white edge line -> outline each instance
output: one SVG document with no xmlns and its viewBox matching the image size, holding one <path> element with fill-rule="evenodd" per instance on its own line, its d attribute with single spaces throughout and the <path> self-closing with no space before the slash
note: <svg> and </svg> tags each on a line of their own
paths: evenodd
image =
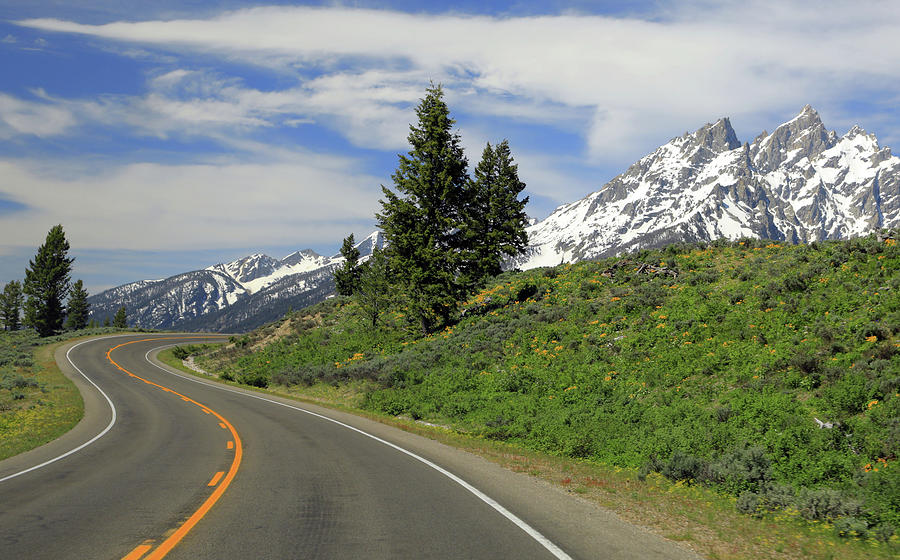
<svg viewBox="0 0 900 560">
<path fill-rule="evenodd" d="M 358 433 L 394 449 L 424 464 L 442 474 L 458 484 L 484 502 L 517 526 L 545 548 L 559 560 L 573 560 L 570 556 L 559 547 L 535 529 L 487 495 L 461 478 L 429 460 L 406 449 L 355 427 L 317 413 L 298 407 L 249 393 L 232 389 L 213 382 L 208 382 L 171 371 L 152 361 L 149 356 L 151 352 L 178 345 L 172 344 L 151 349 L 144 355 L 147 362 L 166 373 L 190 381 L 227 392 L 238 394 L 302 412 L 307 414 L 333 423 Z"/>
<path fill-rule="evenodd" d="M 81 450 L 90 445 L 105 435 L 113 426 L 116 422 L 117 418 L 117 411 L 112 401 L 106 393 L 77 366 L 75 365 L 70 356 L 70 352 L 74 349 L 83 344 L 94 341 L 131 335 L 114 335 L 110 336 L 97 338 L 92 338 L 73 345 L 66 353 L 66 357 L 72 367 L 88 381 L 92 385 L 93 385 L 106 400 L 109 405 L 111 412 L 111 419 L 109 423 L 102 431 L 86 442 L 54 458 L 16 473 L 0 478 L 0 483 L 27 473 L 44 467 L 60 460 Z"/>
</svg>

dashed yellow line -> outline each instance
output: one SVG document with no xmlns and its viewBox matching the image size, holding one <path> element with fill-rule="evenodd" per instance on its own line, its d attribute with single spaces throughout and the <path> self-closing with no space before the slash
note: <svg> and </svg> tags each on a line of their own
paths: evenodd
<svg viewBox="0 0 900 560">
<path fill-rule="evenodd" d="M 226 473 L 223 471 L 218 471 L 213 477 L 207 485 L 211 487 L 216 485 L 224 475 Z"/>
<path fill-rule="evenodd" d="M 109 361 L 120 370 L 135 378 L 166 392 L 171 393 L 185 401 L 196 405 L 206 413 L 211 414 L 220 420 L 219 425 L 230 432 L 233 439 L 228 442 L 227 449 L 234 449 L 234 455 L 229 471 L 218 471 L 207 486 L 217 486 L 210 496 L 204 502 L 188 519 L 168 535 L 166 539 L 153 550 L 153 541 L 144 541 L 121 560 L 159 560 L 166 556 L 193 528 L 208 512 L 219 499 L 233 480 L 239 468 L 243 454 L 241 440 L 236 430 L 223 416 L 206 406 L 178 392 L 132 373 L 121 366 L 110 356 L 112 352 L 121 347 L 141 342 L 175 339 L 180 337 L 160 338 L 136 340 L 118 345 L 108 350 L 106 356 Z M 144 557 L 147 552 L 151 552 L 148 556 Z"/>
</svg>

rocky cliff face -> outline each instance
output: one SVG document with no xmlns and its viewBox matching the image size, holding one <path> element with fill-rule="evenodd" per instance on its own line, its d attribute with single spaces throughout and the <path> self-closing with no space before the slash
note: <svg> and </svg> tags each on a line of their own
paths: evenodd
<svg viewBox="0 0 900 560">
<path fill-rule="evenodd" d="M 655 247 L 677 241 L 708 241 L 719 238 L 759 237 L 796 243 L 865 235 L 880 227 L 900 226 L 900 159 L 878 145 L 877 139 L 857 126 L 842 136 L 827 130 L 815 110 L 807 105 L 795 118 L 777 127 L 773 133 L 762 132 L 751 144 L 740 144 L 727 117 L 673 140 L 649 154 L 600 189 L 581 200 L 560 207 L 546 219 L 529 227 L 529 248 L 527 254 L 507 264 L 527 268 L 609 256 L 640 248 Z"/>
</svg>

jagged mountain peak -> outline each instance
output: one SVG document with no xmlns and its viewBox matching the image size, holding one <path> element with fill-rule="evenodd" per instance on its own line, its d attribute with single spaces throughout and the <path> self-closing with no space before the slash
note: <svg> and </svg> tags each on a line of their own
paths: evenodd
<svg viewBox="0 0 900 560">
<path fill-rule="evenodd" d="M 714 152 L 719 153 L 735 149 L 741 145 L 731 124 L 727 117 L 723 117 L 714 123 L 707 124 L 699 129 L 692 135 L 693 139 L 697 144 L 707 148 Z"/>
<path fill-rule="evenodd" d="M 771 134 L 763 132 L 750 144 L 740 144 L 725 118 L 673 139 L 585 198 L 559 207 L 546 219 L 527 228 L 530 246 L 526 255 L 508 262 L 508 266 L 528 268 L 609 256 L 636 249 L 654 247 L 677 241 L 701 241 L 749 236 L 799 242 L 864 235 L 877 228 L 900 226 L 900 159 L 891 155 L 889 149 L 879 148 L 876 137 L 857 126 L 841 137 L 826 129 L 817 112 L 808 104 L 797 116 L 775 128 Z"/>
<path fill-rule="evenodd" d="M 778 126 L 771 134 L 764 133 L 756 138 L 750 148 L 750 156 L 755 166 L 760 170 L 768 172 L 773 170 L 785 163 L 793 163 L 805 158 L 809 159 L 834 146 L 837 140 L 836 133 L 826 129 L 817 111 L 807 104 L 796 117 Z"/>
<path fill-rule="evenodd" d="M 279 261 L 286 266 L 295 266 L 302 263 L 313 262 L 319 261 L 326 258 L 311 249 L 304 249 L 290 254 Z"/>
<path fill-rule="evenodd" d="M 267 255 L 260 253 L 253 254 L 224 264 L 221 263 L 208 268 L 209 270 L 221 272 L 231 277 L 239 283 L 243 284 L 271 274 L 278 265 L 278 261 Z"/>
</svg>

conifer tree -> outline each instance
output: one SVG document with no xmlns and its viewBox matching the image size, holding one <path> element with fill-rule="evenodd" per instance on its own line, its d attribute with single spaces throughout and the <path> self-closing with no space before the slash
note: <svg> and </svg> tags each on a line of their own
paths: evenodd
<svg viewBox="0 0 900 560">
<path fill-rule="evenodd" d="M 400 154 L 398 168 L 392 176 L 396 192 L 383 186 L 382 212 L 376 215 L 389 247 L 391 269 L 400 285 L 410 317 L 417 321 L 423 333 L 429 333 L 448 320 L 462 291 L 457 279 L 459 263 L 459 236 L 461 213 L 468 178 L 466 172 L 467 164 L 458 135 L 451 130 L 455 122 L 450 116 L 441 87 L 432 84 L 416 109 L 418 124 L 410 126 L 409 142 L 412 148 L 406 156 Z"/>
<path fill-rule="evenodd" d="M 68 257 L 69 244 L 65 237 L 62 225 L 56 225 L 48 233 L 45 243 L 39 249 L 34 259 L 29 262 L 29 267 L 26 271 L 23 291 L 28 297 L 25 303 L 25 325 L 34 328 L 40 336 L 47 337 L 62 330 L 64 315 L 63 301 L 70 290 L 70 270 L 74 259 Z"/>
<path fill-rule="evenodd" d="M 116 328 L 123 329 L 127 328 L 127 315 L 126 306 L 121 306 L 113 318 L 112 326 Z"/>
<path fill-rule="evenodd" d="M 339 295 L 349 296 L 353 295 L 359 283 L 360 269 L 359 260 L 360 252 L 355 246 L 355 242 L 354 235 L 351 233 L 343 242 L 340 253 L 345 259 L 343 265 L 334 272 L 334 277 L 336 290 Z"/>
<path fill-rule="evenodd" d="M 20 311 L 22 307 L 23 299 L 22 286 L 19 281 L 13 280 L 6 284 L 2 293 L 0 293 L 0 318 L 3 321 L 4 329 L 8 331 L 20 329 Z"/>
<path fill-rule="evenodd" d="M 82 280 L 78 279 L 73 285 L 69 297 L 67 308 L 66 328 L 70 330 L 78 330 L 83 329 L 87 326 L 90 312 L 90 305 L 87 301 L 88 296 L 88 292 L 84 289 Z"/>
<path fill-rule="evenodd" d="M 503 258 L 521 254 L 527 245 L 527 235 L 525 230 L 527 219 L 524 209 L 528 201 L 528 196 L 520 200 L 519 196 L 526 184 L 519 180 L 517 166 L 513 161 L 508 141 L 504 140 L 493 148 L 489 142 L 483 151 L 482 158 L 474 171 L 474 177 L 469 186 L 465 209 L 464 224 L 460 234 L 464 237 L 464 259 L 461 275 L 461 282 L 470 289 L 479 286 L 488 278 L 501 273 Z"/>
<path fill-rule="evenodd" d="M 103 327 L 110 327 L 110 320 L 108 316 L 104 318 Z"/>
<path fill-rule="evenodd" d="M 373 328 L 377 326 L 381 314 L 388 309 L 392 302 L 389 263 L 386 252 L 378 247 L 374 247 L 373 252 L 369 259 L 360 266 L 359 282 L 354 294 L 354 298 L 365 317 L 370 321 Z"/>
</svg>

